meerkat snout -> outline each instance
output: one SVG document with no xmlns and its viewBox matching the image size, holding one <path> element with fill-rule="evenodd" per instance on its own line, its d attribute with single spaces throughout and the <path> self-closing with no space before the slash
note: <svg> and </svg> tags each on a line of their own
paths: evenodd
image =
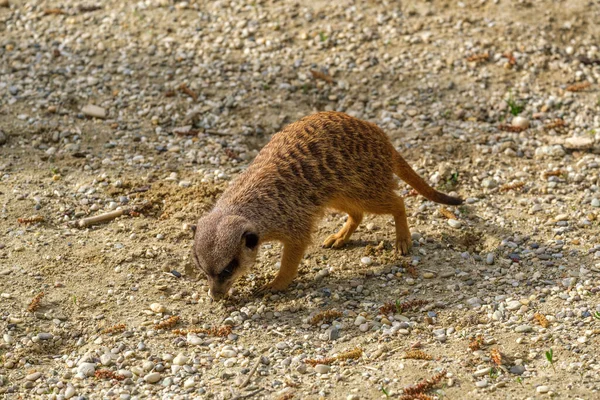
<svg viewBox="0 0 600 400">
<path fill-rule="evenodd" d="M 204 273 L 207 279 L 209 288 L 209 296 L 214 300 L 219 300 L 227 295 L 234 282 L 241 276 L 248 271 L 255 261 L 259 242 L 259 235 L 256 228 L 250 221 L 243 217 L 235 215 L 226 215 L 218 210 L 213 210 L 207 215 L 201 218 L 196 226 L 193 250 L 193 259 L 196 267 Z"/>
</svg>

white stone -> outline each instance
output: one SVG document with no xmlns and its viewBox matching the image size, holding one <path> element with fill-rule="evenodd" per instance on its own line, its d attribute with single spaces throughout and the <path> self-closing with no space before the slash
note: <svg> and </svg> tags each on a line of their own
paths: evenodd
<svg viewBox="0 0 600 400">
<path fill-rule="evenodd" d="M 167 311 L 166 307 L 159 303 L 152 303 L 150 306 L 150 308 L 153 312 L 158 313 L 163 313 Z"/>
<path fill-rule="evenodd" d="M 478 370 L 473 373 L 474 378 L 475 377 L 479 377 L 488 375 L 491 370 L 491 367 L 487 367 Z"/>
<path fill-rule="evenodd" d="M 228 368 L 232 367 L 236 364 L 237 360 L 236 358 L 228 358 L 228 359 L 224 361 L 223 365 Z"/>
<path fill-rule="evenodd" d="M 593 137 L 576 136 L 565 139 L 564 144 L 565 148 L 571 149 L 578 150 L 591 148 L 594 145 L 595 141 Z"/>
<path fill-rule="evenodd" d="M 82 113 L 88 116 L 99 118 L 103 119 L 106 118 L 106 110 L 103 108 L 95 105 L 89 104 L 82 108 Z"/>
<path fill-rule="evenodd" d="M 324 374 L 329 373 L 331 369 L 331 367 L 327 365 L 323 364 L 318 364 L 315 366 L 315 370 L 317 373 Z"/>
<path fill-rule="evenodd" d="M 542 385 L 543 386 L 538 386 L 536 389 L 537 393 L 539 393 L 541 394 L 549 392 L 549 390 L 550 390 L 548 386 Z"/>
<path fill-rule="evenodd" d="M 186 364 L 188 361 L 188 356 L 187 358 L 184 354 L 180 353 L 172 360 L 173 364 L 182 366 Z"/>
<path fill-rule="evenodd" d="M 64 395 L 65 399 L 69 399 L 73 397 L 74 396 L 76 392 L 74 388 L 74 387 L 69 385 L 66 389 Z"/>
<path fill-rule="evenodd" d="M 77 369 L 77 372 L 85 376 L 93 376 L 95 371 L 95 365 L 94 363 L 82 362 L 84 363 L 80 363 Z"/>
<path fill-rule="evenodd" d="M 158 382 L 161 378 L 161 377 L 160 373 L 156 372 L 148 374 L 142 378 L 148 383 L 154 384 L 154 383 Z"/>
<path fill-rule="evenodd" d="M 458 229 L 462 227 L 462 223 L 460 220 L 452 219 L 448 219 L 448 225 L 453 228 L 456 229 Z"/>
<path fill-rule="evenodd" d="M 513 126 L 525 129 L 529 128 L 530 124 L 529 120 L 526 118 L 519 116 L 515 117 L 514 117 L 511 123 L 512 125 Z"/>
<path fill-rule="evenodd" d="M 196 383 L 194 379 L 194 377 L 189 377 L 184 383 L 184 388 L 186 389 L 194 387 Z"/>
<path fill-rule="evenodd" d="M 189 344 L 194 345 L 201 345 L 204 341 L 203 339 L 196 335 L 188 335 L 187 340 Z"/>
<path fill-rule="evenodd" d="M 237 352 L 235 350 L 229 349 L 225 349 L 221 351 L 221 357 L 224 358 L 232 358 L 237 356 Z"/>
<path fill-rule="evenodd" d="M 478 381 L 474 384 L 479 388 L 484 388 L 488 386 L 489 385 L 489 381 L 488 383 L 487 379 L 482 379 L 484 380 Z"/>
<path fill-rule="evenodd" d="M 100 356 L 100 361 L 102 365 L 106 366 L 110 366 L 113 362 L 111 354 L 102 354 L 104 355 Z"/>
<path fill-rule="evenodd" d="M 29 381 L 34 381 L 38 380 L 41 376 L 41 372 L 35 372 L 26 376 L 25 379 Z"/>
</svg>

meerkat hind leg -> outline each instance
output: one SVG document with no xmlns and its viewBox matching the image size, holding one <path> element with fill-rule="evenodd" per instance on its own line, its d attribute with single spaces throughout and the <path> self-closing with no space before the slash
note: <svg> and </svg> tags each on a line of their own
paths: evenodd
<svg viewBox="0 0 600 400">
<path fill-rule="evenodd" d="M 399 252 L 403 255 L 408 255 L 412 247 L 412 240 L 410 230 L 408 224 L 405 207 L 403 199 L 392 192 L 384 201 L 379 200 L 369 204 L 369 211 L 378 214 L 392 214 L 395 220 L 396 240 L 396 252 Z"/>
</svg>

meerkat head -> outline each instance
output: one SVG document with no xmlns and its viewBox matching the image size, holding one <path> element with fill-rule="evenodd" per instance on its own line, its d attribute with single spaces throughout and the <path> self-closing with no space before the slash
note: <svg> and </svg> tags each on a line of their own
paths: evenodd
<svg viewBox="0 0 600 400">
<path fill-rule="evenodd" d="M 259 241 L 259 237 L 256 227 L 250 221 L 243 217 L 235 215 L 225 215 L 217 211 L 213 211 L 199 220 L 196 228 L 193 249 L 193 259 L 196 267 L 203 271 L 208 281 L 209 289 L 209 296 L 214 300 L 219 300 L 227 294 L 235 281 L 250 269 L 254 263 L 257 253 Z"/>
</svg>

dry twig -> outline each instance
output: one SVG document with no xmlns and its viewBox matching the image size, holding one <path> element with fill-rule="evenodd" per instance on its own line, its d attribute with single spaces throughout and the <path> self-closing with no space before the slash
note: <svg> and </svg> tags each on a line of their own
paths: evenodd
<svg viewBox="0 0 600 400">
<path fill-rule="evenodd" d="M 548 328 L 550 326 L 550 322 L 548 320 L 543 314 L 535 312 L 537 313 L 534 314 L 534 318 L 539 324 L 541 326 L 544 328 Z"/>
<path fill-rule="evenodd" d="M 503 360 L 502 353 L 496 348 L 495 348 L 490 351 L 490 356 L 492 360 L 495 364 L 499 366 L 503 364 Z"/>
<path fill-rule="evenodd" d="M 485 53 L 475 54 L 468 57 L 467 56 L 467 61 L 470 62 L 472 62 L 479 63 L 488 61 L 490 57 L 488 52 Z"/>
<path fill-rule="evenodd" d="M 562 128 L 566 126 L 566 122 L 562 119 L 558 118 L 549 123 L 544 126 L 544 129 L 549 129 L 547 130 Z"/>
<path fill-rule="evenodd" d="M 502 192 L 506 192 L 511 190 L 515 190 L 523 188 L 525 186 L 525 182 L 519 181 L 521 182 L 517 182 L 509 184 L 508 184 L 501 186 L 499 190 Z"/>
<path fill-rule="evenodd" d="M 124 215 L 125 210 L 116 210 L 110 212 L 90 217 L 84 218 L 80 220 L 76 223 L 78 227 L 83 228 L 98 224 L 105 223 Z"/>
<path fill-rule="evenodd" d="M 294 398 L 295 394 L 293 393 L 285 393 L 283 394 L 276 399 L 278 400 L 290 400 Z"/>
<path fill-rule="evenodd" d="M 481 335 L 477 335 L 469 344 L 469 348 L 472 352 L 473 351 L 479 350 L 484 343 L 484 337 Z"/>
<path fill-rule="evenodd" d="M 418 350 L 411 350 L 407 352 L 406 353 L 403 357 L 405 359 L 428 360 L 432 360 L 433 358 L 432 356 L 422 351 Z"/>
<path fill-rule="evenodd" d="M 564 174 L 564 173 L 562 170 L 558 169 L 557 170 L 547 171 L 546 170 L 543 174 L 543 176 L 545 179 L 552 176 L 560 176 Z"/>
<path fill-rule="evenodd" d="M 446 375 L 446 371 L 444 370 L 429 379 L 425 379 L 421 381 L 415 385 L 404 388 L 404 395 L 415 395 L 429 391 L 435 387 Z"/>
<path fill-rule="evenodd" d="M 172 331 L 173 334 L 184 336 L 190 333 L 194 333 L 194 334 L 198 333 L 205 334 L 210 336 L 225 337 L 229 335 L 232 331 L 232 327 L 229 325 L 224 325 L 219 328 L 215 327 L 207 329 L 200 328 L 184 329 L 177 329 Z"/>
<path fill-rule="evenodd" d="M 383 314 L 400 313 L 418 308 L 429 303 L 429 301 L 425 300 L 410 300 L 402 303 L 397 302 L 395 303 L 389 302 L 384 304 L 380 309 L 380 313 Z"/>
<path fill-rule="evenodd" d="M 51 8 L 53 9 L 48 9 L 44 10 L 44 15 L 63 15 L 67 13 L 63 10 L 58 8 Z"/>
<path fill-rule="evenodd" d="M 330 84 L 332 84 L 335 82 L 333 78 L 329 75 L 324 73 L 317 70 L 312 70 L 311 68 L 310 72 L 311 72 L 313 78 L 316 79 L 324 81 Z"/>
<path fill-rule="evenodd" d="M 508 63 L 510 66 L 514 66 L 516 63 L 516 59 L 512 53 L 513 52 L 505 52 L 503 55 L 504 57 L 508 59 Z"/>
<path fill-rule="evenodd" d="M 345 352 L 333 357 L 329 357 L 320 359 L 306 359 L 303 361 L 313 367 L 319 364 L 326 365 L 331 364 L 336 361 L 342 361 L 350 359 L 356 359 L 360 358 L 363 352 L 361 348 L 355 348 L 355 349 Z"/>
<path fill-rule="evenodd" d="M 591 86 L 591 83 L 589 82 L 584 82 L 582 83 L 574 84 L 567 87 L 566 90 L 566 91 L 573 92 L 579 92 L 584 90 L 590 86 Z"/>
<path fill-rule="evenodd" d="M 37 310 L 40 306 L 41 299 L 45 296 L 44 292 L 41 292 L 33 298 L 29 305 L 27 309 L 28 312 L 32 313 Z"/>
<path fill-rule="evenodd" d="M 336 357 L 337 359 L 342 361 L 350 359 L 356 359 L 360 358 L 363 352 L 361 348 L 358 347 L 354 349 L 340 354 Z"/>
<path fill-rule="evenodd" d="M 105 334 L 118 333 L 123 331 L 126 329 L 126 325 L 124 324 L 119 324 L 112 326 L 103 330 L 102 333 Z"/>
<path fill-rule="evenodd" d="M 509 132 L 515 133 L 519 133 L 524 131 L 528 128 L 516 126 L 505 124 L 500 124 L 498 127 L 499 130 Z"/>
<path fill-rule="evenodd" d="M 448 219 L 457 219 L 454 213 L 442 206 L 442 207 L 439 208 L 439 212 Z"/>
<path fill-rule="evenodd" d="M 339 311 L 335 310 L 328 310 L 317 313 L 310 320 L 311 325 L 316 325 L 324 323 L 328 323 L 334 320 L 343 316 L 343 315 L 344 314 Z"/>
<path fill-rule="evenodd" d="M 42 216 L 36 215 L 33 216 L 28 218 L 19 218 L 17 219 L 18 223 L 23 224 L 30 224 L 35 223 L 42 222 L 46 219 Z"/>
<path fill-rule="evenodd" d="M 183 83 L 179 86 L 179 90 L 185 94 L 189 96 L 195 101 L 197 100 L 198 96 L 195 92 L 190 89 L 185 83 Z"/>
<path fill-rule="evenodd" d="M 418 394 L 407 395 L 409 394 L 404 395 L 399 398 L 401 400 L 434 400 L 434 397 L 423 393 L 416 393 Z"/>
<path fill-rule="evenodd" d="M 181 317 L 177 316 L 172 316 L 167 319 L 162 321 L 161 321 L 154 326 L 154 328 L 158 330 L 161 329 L 168 329 L 172 328 L 177 324 Z"/>
<path fill-rule="evenodd" d="M 262 355 L 260 355 L 257 359 L 257 360 L 252 369 L 249 373 L 247 377 L 244 382 L 241 383 L 239 387 L 242 388 L 248 385 L 252 377 L 256 371 L 257 370 L 262 358 Z"/>
<path fill-rule="evenodd" d="M 103 379 L 107 380 L 110 379 L 114 379 L 120 381 L 125 379 L 125 377 L 107 369 L 104 369 L 100 370 L 96 370 L 94 374 L 97 379 Z"/>
</svg>

